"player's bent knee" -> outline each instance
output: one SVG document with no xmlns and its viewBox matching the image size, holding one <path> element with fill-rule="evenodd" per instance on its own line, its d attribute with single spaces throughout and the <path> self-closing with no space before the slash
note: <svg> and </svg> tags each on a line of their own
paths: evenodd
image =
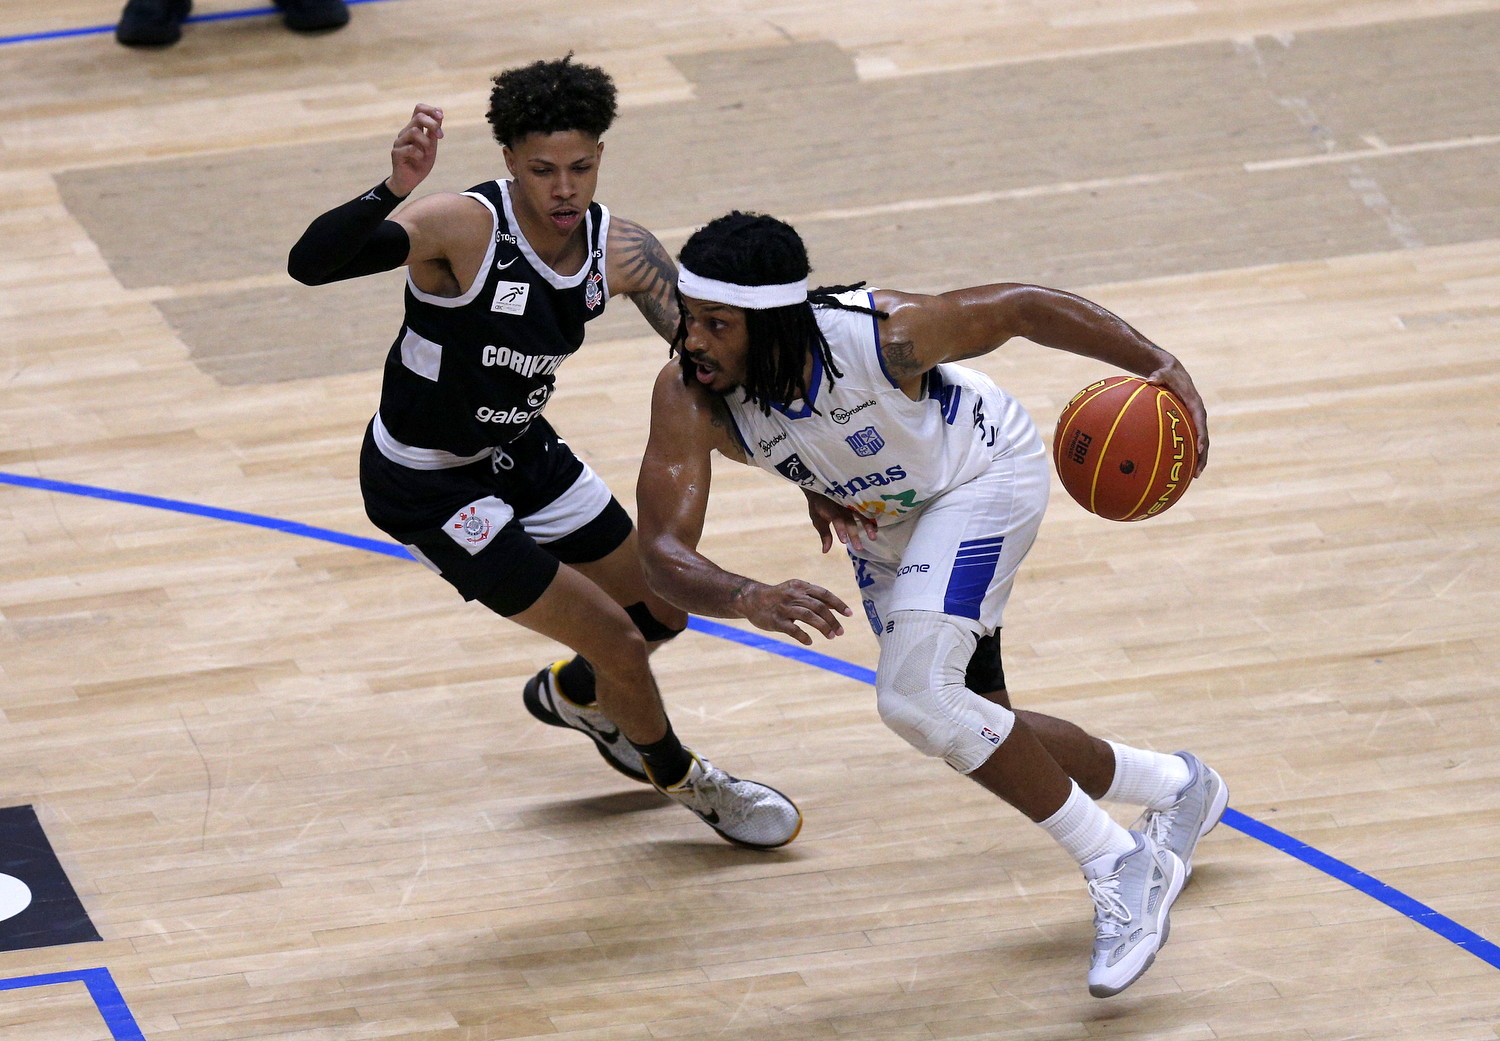
<svg viewBox="0 0 1500 1041">
<path fill-rule="evenodd" d="M 888 727 L 924 754 L 943 760 L 964 774 L 980 767 L 1007 738 L 1016 718 L 1010 709 L 986 700 L 964 686 L 965 670 L 974 650 L 976 634 L 960 620 L 937 612 L 900 611 L 891 614 L 889 631 L 883 636 L 876 682 L 878 712 Z"/>
<path fill-rule="evenodd" d="M 625 611 L 647 642 L 654 643 L 664 642 L 678 636 L 685 628 L 685 615 L 683 627 L 675 628 L 655 616 L 643 600 L 625 607 Z"/>
</svg>

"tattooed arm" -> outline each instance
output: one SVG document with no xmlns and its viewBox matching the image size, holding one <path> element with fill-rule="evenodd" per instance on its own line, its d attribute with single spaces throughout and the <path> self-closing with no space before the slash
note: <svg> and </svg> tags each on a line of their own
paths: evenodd
<svg viewBox="0 0 1500 1041">
<path fill-rule="evenodd" d="M 882 354 L 887 370 L 912 394 L 921 375 L 939 363 L 957 361 L 989 353 L 1015 336 L 1023 337 L 1037 344 L 1092 358 L 1166 386 L 1184 400 L 1205 450 L 1200 456 L 1200 473 L 1206 456 L 1207 435 L 1206 410 L 1189 374 L 1178 360 L 1104 307 L 1067 292 L 1030 285 L 1005 283 L 969 288 L 932 296 L 884 292 L 875 293 L 875 306 L 890 315 L 880 322 Z"/>
<path fill-rule="evenodd" d="M 651 232 L 632 221 L 614 215 L 610 220 L 607 274 L 611 293 L 629 296 L 655 331 L 670 343 L 675 337 L 680 322 L 675 292 L 677 270 L 670 256 Z"/>
<path fill-rule="evenodd" d="M 650 584 L 662 597 L 685 610 L 714 617 L 743 617 L 762 629 L 787 634 L 805 645 L 812 642 L 803 625 L 831 638 L 844 632 L 837 616 L 852 613 L 838 597 L 822 587 L 795 579 L 772 585 L 724 570 L 699 551 L 708 504 L 713 449 L 744 459 L 721 400 L 700 387 L 685 385 L 678 363 L 671 362 L 659 373 L 653 393 L 650 434 L 636 487 L 640 553 Z"/>
</svg>

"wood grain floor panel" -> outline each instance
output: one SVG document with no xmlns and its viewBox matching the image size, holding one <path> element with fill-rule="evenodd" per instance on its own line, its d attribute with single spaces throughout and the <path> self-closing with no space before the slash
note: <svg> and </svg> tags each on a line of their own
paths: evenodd
<svg viewBox="0 0 1500 1041">
<path fill-rule="evenodd" d="M 14 42 L 9 38 L 110 23 L 119 5 L 69 0 L 0 11 L 0 235 L 0 473 L 159 497 L 158 507 L 0 482 L 0 802 L 34 805 L 103 942 L 0 952 L 0 981 L 106 966 L 149 1041 L 601 1041 L 1175 1040 L 1496 1041 L 1496 962 L 1357 890 L 1361 871 L 1491 944 L 1500 939 L 1499 499 L 1492 450 L 1500 376 L 1500 198 L 1491 175 L 1500 138 L 1494 0 L 1092 0 L 840 4 L 453 4 L 419 0 L 359 4 L 340 33 L 296 37 L 267 14 L 190 23 L 177 47 L 149 54 L 117 47 L 107 33 Z M 1328 874 L 1228 824 L 1206 839 L 1158 963 L 1134 988 L 1104 1003 L 1085 995 L 1088 897 L 1052 841 L 975 786 L 916 755 L 881 725 L 865 682 L 695 630 L 655 659 L 678 732 L 724 767 L 777 784 L 807 815 L 797 843 L 767 856 L 729 847 L 658 795 L 607 770 L 583 741 L 530 719 L 519 687 L 560 649 L 459 600 L 414 562 L 161 505 L 213 506 L 377 540 L 357 494 L 356 459 L 398 313 L 393 282 L 310 290 L 289 283 L 278 259 L 310 216 L 379 177 L 389 139 L 419 98 L 453 113 L 435 184 L 461 188 L 499 169 L 482 117 L 486 78 L 501 67 L 571 49 L 615 74 L 623 95 L 599 197 L 677 246 L 692 228 L 734 204 L 794 218 L 822 275 L 924 290 L 1003 278 L 1045 278 L 1100 301 L 1188 360 L 1212 412 L 1212 465 L 1177 507 L 1147 524 L 1111 525 L 1084 514 L 1059 487 L 1006 615 L 1006 667 L 1016 702 L 1161 751 L 1193 747 L 1226 776 L 1236 811 L 1347 866 Z M 563 376 L 548 416 L 631 509 L 650 384 L 666 352 L 619 302 Z M 852 596 L 846 562 L 817 554 L 798 497 L 759 472 L 720 467 L 705 545 L 726 567 L 770 578 L 803 577 Z M 5 1041 L 119 1041 L 82 983 L 0 991 Z M 975 362 L 1020 398 L 1044 431 L 1098 366 L 1021 342 Z M 814 651 L 872 670 L 876 642 L 857 624 Z M 196 14 L 236 14 L 231 0 L 202 0 Z"/>
</svg>

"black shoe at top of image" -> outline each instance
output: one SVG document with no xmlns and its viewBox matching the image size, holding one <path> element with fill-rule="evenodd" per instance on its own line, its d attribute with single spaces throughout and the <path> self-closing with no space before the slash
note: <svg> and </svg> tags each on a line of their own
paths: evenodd
<svg viewBox="0 0 1500 1041">
<path fill-rule="evenodd" d="M 128 0 L 123 10 L 115 33 L 117 41 L 125 46 L 150 47 L 167 46 L 176 43 L 181 37 L 181 24 L 191 11 L 191 0 Z"/>
<path fill-rule="evenodd" d="M 286 27 L 297 31 L 312 32 L 340 28 L 349 22 L 349 14 L 345 0 L 274 0 L 276 6 L 282 10 Z"/>
</svg>

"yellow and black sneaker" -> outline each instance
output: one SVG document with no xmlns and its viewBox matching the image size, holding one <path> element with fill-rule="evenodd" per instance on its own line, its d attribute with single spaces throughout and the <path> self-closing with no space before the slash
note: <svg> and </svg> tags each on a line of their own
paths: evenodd
<svg viewBox="0 0 1500 1041">
<path fill-rule="evenodd" d="M 557 672 L 567 662 L 559 661 L 543 669 L 526 684 L 523 693 L 523 703 L 532 716 L 546 724 L 580 731 L 591 739 L 606 762 L 617 771 L 641 783 L 651 783 L 639 754 L 614 723 L 598 707 L 577 705 L 563 694 L 557 680 Z"/>
<path fill-rule="evenodd" d="M 667 787 L 657 786 L 659 791 L 692 811 L 728 842 L 752 849 L 769 850 L 784 846 L 797 837 L 802 824 L 800 810 L 784 794 L 766 785 L 733 777 L 693 752 L 692 763 L 686 775 L 674 785 Z"/>
</svg>

